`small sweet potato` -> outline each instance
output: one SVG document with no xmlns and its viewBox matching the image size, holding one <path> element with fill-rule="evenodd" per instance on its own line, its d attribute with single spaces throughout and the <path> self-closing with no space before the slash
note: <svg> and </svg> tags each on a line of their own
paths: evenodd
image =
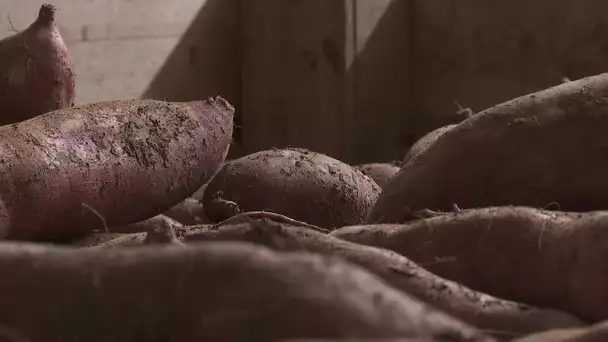
<svg viewBox="0 0 608 342">
<path fill-rule="evenodd" d="M 364 174 L 369 177 L 373 180 L 382 188 L 387 184 L 390 179 L 399 171 L 400 167 L 392 163 L 369 163 L 356 166 L 356 168 Z"/>
<path fill-rule="evenodd" d="M 364 268 L 382 278 L 393 286 L 435 307 L 501 339 L 511 338 L 549 329 L 582 326 L 583 322 L 570 315 L 552 310 L 540 309 L 496 298 L 473 291 L 459 284 L 441 278 L 427 271 L 401 255 L 387 250 L 353 243 L 304 227 L 274 222 L 267 219 L 252 219 L 245 223 L 189 230 L 183 238 L 183 242 L 202 241 L 240 241 L 260 244 L 279 251 L 303 251 L 341 257 Z"/>
<path fill-rule="evenodd" d="M 603 342 L 608 341 L 608 322 L 602 322 L 586 328 L 557 329 L 539 333 L 524 337 L 519 339 L 513 340 L 513 342 Z"/>
<path fill-rule="evenodd" d="M 50 111 L 67 107 L 73 106 L 75 95 L 75 77 L 73 64 L 67 48 L 55 24 L 55 16 L 56 8 L 49 4 L 43 4 L 39 11 L 38 18 L 26 29 L 0 41 L 0 126 L 25 120 Z"/>
<path fill-rule="evenodd" d="M 374 225 L 342 228 L 330 234 L 349 241 L 389 249 L 405 256 L 439 276 L 455 281 L 476 290 L 502 298 L 544 307 L 549 307 L 571 313 L 588 322 L 595 322 L 608 319 L 608 270 L 605 266 L 608 262 L 608 256 L 605 252 L 608 239 L 608 212 L 593 212 L 582 214 L 548 211 L 522 207 L 493 207 L 465 210 L 457 213 L 442 215 L 401 225 Z"/>
<path fill-rule="evenodd" d="M 174 226 L 182 226 L 183 224 L 171 218 L 161 214 L 150 218 L 143 221 L 138 222 L 120 226 L 116 226 L 108 227 L 108 233 L 130 233 L 145 232 L 156 229 L 154 228 L 165 224 L 170 224 Z"/>
<path fill-rule="evenodd" d="M 2 297 L 0 308 L 0 323 L 3 327 L 32 341 L 58 342 L 63 341 L 115 342 L 148 341 L 186 342 L 203 341 L 273 341 L 283 338 L 402 337 L 429 337 L 441 341 L 494 341 L 475 329 L 416 300 L 387 285 L 377 277 L 356 266 L 341 260 L 305 253 L 275 253 L 263 247 L 242 243 L 198 243 L 185 246 L 148 246 L 126 249 L 77 249 L 30 244 L 0 243 L 0 273 L 6 275 L 0 283 L 0 293 L 11 294 Z"/>
<path fill-rule="evenodd" d="M 50 112 L 25 121 L 0 128 L 0 173 L 0 236 L 15 239 L 47 239 L 84 233 L 106 226 L 117 226 L 140 221 L 161 213 L 193 193 L 202 186 L 224 160 L 231 140 L 234 108 L 221 97 L 211 100 L 178 103 L 150 100 L 130 100 L 99 102 Z"/>
<path fill-rule="evenodd" d="M 225 164 L 223 168 L 208 183 L 205 191 L 203 205 L 208 218 L 213 222 L 219 222 L 240 212 L 263 210 L 275 212 L 289 217 L 325 228 L 331 228 L 363 222 L 369 210 L 376 200 L 381 189 L 375 182 L 351 166 L 325 155 L 302 149 L 291 148 L 262 151 L 248 155 Z"/>
<path fill-rule="evenodd" d="M 368 223 L 400 223 L 417 218 L 412 214 L 422 209 L 445 211 L 454 204 L 464 209 L 493 206 L 516 205 L 543 208 L 551 204 L 563 211 L 582 212 L 608 208 L 608 192 L 597 190 L 608 188 L 608 158 L 605 158 L 608 139 L 608 73 L 566 83 L 535 93 L 517 98 L 477 113 L 447 132 L 403 167 L 384 190 L 370 214 Z"/>
</svg>

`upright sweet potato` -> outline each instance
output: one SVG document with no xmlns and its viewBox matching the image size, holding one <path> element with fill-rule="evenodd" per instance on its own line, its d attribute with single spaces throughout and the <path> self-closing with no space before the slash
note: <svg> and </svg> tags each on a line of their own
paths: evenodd
<svg viewBox="0 0 608 342">
<path fill-rule="evenodd" d="M 302 149 L 293 149 L 275 149 L 254 153 L 225 164 L 223 168 L 214 176 L 205 189 L 203 205 L 208 218 L 213 222 L 221 221 L 240 212 L 263 210 L 270 211 L 326 228 L 338 227 L 363 222 L 369 210 L 376 200 L 381 190 L 377 184 L 359 171 L 350 166 L 328 156 Z"/>
<path fill-rule="evenodd" d="M 608 268 L 608 256 L 605 252 L 608 245 L 608 212 L 594 212 L 582 214 L 547 211 L 521 207 L 498 207 L 494 208 L 473 209 L 411 222 L 403 225 L 379 225 L 347 227 L 334 231 L 331 235 L 354 242 L 389 249 L 405 256 L 439 276 L 455 281 L 476 290 L 498 297 L 534 305 L 550 307 L 571 313 L 587 321 L 593 322 L 608 319 Z"/>
<path fill-rule="evenodd" d="M 0 274 L 6 275 L 0 283 L 0 293 L 8 294 L 0 298 L 0 325 L 33 341 L 57 342 L 62 341 L 116 342 L 147 341 L 187 342 L 202 341 L 273 341 L 284 338 L 399 337 L 429 337 L 439 341 L 493 341 L 471 327 L 441 313 L 387 285 L 377 277 L 356 266 L 335 258 L 328 258 L 308 253 L 276 253 L 262 247 L 241 243 L 200 243 L 187 246 L 160 246 L 125 249 L 72 249 L 30 244 L 1 243 L 0 248 Z"/>
<path fill-rule="evenodd" d="M 570 315 L 552 310 L 544 310 L 496 298 L 473 291 L 461 285 L 441 278 L 427 271 L 401 255 L 387 250 L 353 243 L 304 227 L 257 219 L 241 224 L 188 230 L 183 238 L 184 242 L 201 241 L 243 241 L 264 245 L 272 249 L 282 251 L 303 251 L 341 257 L 364 268 L 382 278 L 395 287 L 443 311 L 491 334 L 495 334 L 497 338 L 504 339 L 549 329 L 582 326 L 582 322 Z"/>
<path fill-rule="evenodd" d="M 382 188 L 387 184 L 390 179 L 399 171 L 400 167 L 392 163 L 369 163 L 356 166 L 356 168 L 364 174 L 369 177 L 373 180 Z"/>
<path fill-rule="evenodd" d="M 597 190 L 608 188 L 608 158 L 605 158 L 608 141 L 608 73 L 566 83 L 503 103 L 474 115 L 447 132 L 400 170 L 383 192 L 369 217 L 368 223 L 398 223 L 416 218 L 413 214 L 420 209 L 445 210 L 456 203 L 462 209 L 488 206 L 517 205 L 543 208 L 555 202 L 561 210 L 579 212 L 608 209 L 608 192 Z"/>
<path fill-rule="evenodd" d="M 55 17 L 56 8 L 49 4 L 44 4 L 40 9 L 38 18 L 26 29 L 0 41 L 0 125 L 22 121 L 41 114 L 58 109 L 73 106 L 75 95 L 75 77 L 73 64 L 67 48 L 55 24 Z"/>
<path fill-rule="evenodd" d="M 0 197 L 0 237 L 19 239 L 40 239 L 87 232 L 102 226 L 117 226 L 143 220 L 161 213 L 196 191 L 212 174 L 225 158 L 231 139 L 234 109 L 221 97 L 204 101 L 174 103 L 151 100 L 130 100 L 101 102 L 58 110 L 12 125 L 0 127 Z"/>
</svg>

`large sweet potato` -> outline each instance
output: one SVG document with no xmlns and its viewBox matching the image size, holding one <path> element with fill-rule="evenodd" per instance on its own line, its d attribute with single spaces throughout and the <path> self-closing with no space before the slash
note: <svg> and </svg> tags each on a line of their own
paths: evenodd
<svg viewBox="0 0 608 342">
<path fill-rule="evenodd" d="M 212 174 L 225 158 L 231 140 L 233 109 L 226 101 L 219 97 L 205 101 L 177 103 L 149 100 L 130 100 L 101 102 L 58 110 L 12 125 L 0 127 L 0 223 L 0 236 L 18 239 L 39 239 L 86 232 L 103 226 L 116 226 L 144 220 L 164 211 L 196 191 Z"/>
<path fill-rule="evenodd" d="M 53 5 L 45 4 L 40 9 L 38 18 L 26 29 L 0 41 L 0 125 L 22 121 L 40 114 L 74 105 L 75 95 L 75 75 L 73 71 L 73 64 L 65 44 L 55 24 L 54 18 L 56 9 Z"/>
<path fill-rule="evenodd" d="M 0 283 L 0 293 L 6 294 L 0 298 L 0 325 L 33 341 L 57 342 L 61 341 L 118 342 L 145 341 L 189 342 L 200 341 L 274 341 L 281 338 L 398 337 L 429 337 L 439 341 L 493 341 L 473 328 L 429 307 L 389 286 L 375 276 L 356 266 L 335 258 L 328 258 L 306 253 L 275 253 L 263 247 L 240 243 L 201 243 L 178 247 L 170 246 L 140 247 L 128 249 L 72 249 L 30 244 L 0 243 L 0 274 L 5 275 Z"/>
<path fill-rule="evenodd" d="M 549 329 L 582 326 L 582 322 L 570 315 L 552 310 L 544 310 L 496 298 L 473 291 L 461 285 L 441 278 L 427 271 L 401 255 L 387 250 L 353 243 L 304 227 L 257 219 L 241 224 L 188 230 L 183 238 L 184 242 L 201 241 L 241 241 L 261 244 L 275 250 L 284 251 L 304 251 L 326 255 L 343 257 L 348 261 L 363 267 L 380 277 L 395 287 L 433 306 L 497 337 L 503 339 Z"/>
<path fill-rule="evenodd" d="M 363 222 L 369 210 L 375 202 L 381 189 L 375 182 L 351 166 L 325 155 L 301 149 L 273 149 L 248 155 L 225 164 L 223 168 L 214 176 L 205 189 L 203 205 L 208 218 L 213 222 L 221 221 L 240 212 L 263 210 L 270 211 L 326 228 L 330 228 Z"/>
<path fill-rule="evenodd" d="M 456 204 L 462 209 L 488 206 L 517 205 L 543 208 L 552 203 L 562 210 L 578 212 L 604 209 L 608 207 L 608 192 L 597 190 L 608 188 L 606 148 L 608 141 L 608 73 L 566 83 L 503 103 L 474 115 L 447 132 L 401 169 L 384 190 L 370 214 L 368 223 L 399 223 L 415 218 L 415 212 L 422 209 L 445 210 Z"/>
<path fill-rule="evenodd" d="M 608 256 L 605 252 L 608 245 L 608 212 L 594 212 L 582 214 L 546 211 L 522 207 L 498 207 L 494 208 L 473 209 L 411 222 L 403 225 L 385 225 L 345 227 L 331 234 L 353 242 L 385 248 L 406 256 L 437 275 L 457 282 L 476 290 L 499 297 L 540 306 L 545 306 L 569 312 L 587 321 L 600 321 L 608 318 L 608 267 Z"/>
<path fill-rule="evenodd" d="M 382 189 L 394 175 L 399 171 L 400 167 L 392 163 L 369 163 L 356 166 L 356 168 L 376 182 Z"/>
</svg>

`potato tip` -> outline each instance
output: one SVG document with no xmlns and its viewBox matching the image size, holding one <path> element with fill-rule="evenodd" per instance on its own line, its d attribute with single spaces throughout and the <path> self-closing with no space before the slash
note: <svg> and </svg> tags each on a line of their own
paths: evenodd
<svg viewBox="0 0 608 342">
<path fill-rule="evenodd" d="M 54 15 L 57 10 L 56 6 L 52 5 L 53 4 L 44 3 L 41 7 L 39 11 L 38 20 L 49 21 L 53 21 L 54 19 Z"/>
</svg>

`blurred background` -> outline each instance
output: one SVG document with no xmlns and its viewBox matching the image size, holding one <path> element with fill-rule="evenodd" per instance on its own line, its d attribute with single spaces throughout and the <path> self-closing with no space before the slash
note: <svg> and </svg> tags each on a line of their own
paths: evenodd
<svg viewBox="0 0 608 342">
<path fill-rule="evenodd" d="M 294 146 L 310 148 L 352 164 L 400 159 L 417 138 L 435 128 L 458 121 L 458 104 L 477 111 L 517 96 L 558 84 L 563 76 L 574 79 L 603 72 L 608 69 L 608 18 L 603 14 L 608 2 L 597 0 L 540 0 L 534 1 L 453 0 L 53 0 L 58 9 L 57 24 L 74 60 L 77 76 L 77 103 L 114 99 L 149 98 L 177 101 L 200 99 L 221 94 L 237 108 L 235 141 L 230 158 L 270 147 Z M 34 20 L 43 1 L 2 0 L 0 7 L 0 38 L 24 29 Z"/>
</svg>

